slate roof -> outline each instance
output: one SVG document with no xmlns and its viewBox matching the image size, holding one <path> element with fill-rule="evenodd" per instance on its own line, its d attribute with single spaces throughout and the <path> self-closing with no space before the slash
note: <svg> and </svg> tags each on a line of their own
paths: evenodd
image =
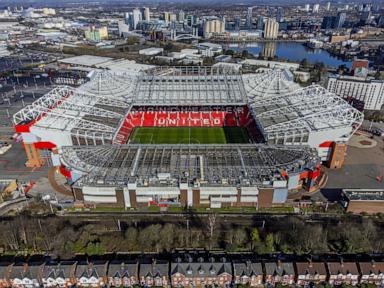
<svg viewBox="0 0 384 288">
<path fill-rule="evenodd" d="M 0 279 L 6 279 L 8 278 L 11 267 L 11 264 L 13 263 L 5 262 L 0 262 Z"/>
<path fill-rule="evenodd" d="M 89 279 L 89 278 L 93 277 L 98 278 L 107 276 L 106 275 L 107 265 L 107 261 L 97 261 L 89 263 L 85 262 L 80 262 L 77 264 L 76 273 L 76 278 L 80 278 L 84 277 Z"/>
<path fill-rule="evenodd" d="M 237 262 L 235 261 L 234 260 L 233 265 L 234 273 L 233 271 L 234 276 L 249 276 L 247 277 L 263 275 L 263 271 L 261 262 L 245 261 L 241 261 Z"/>
<path fill-rule="evenodd" d="M 222 274 L 226 273 L 232 275 L 232 267 L 231 262 L 225 260 L 219 261 L 212 259 L 208 260 L 208 261 L 201 259 L 197 261 L 191 262 L 187 261 L 183 261 L 179 259 L 171 263 L 171 275 L 178 273 L 182 274 L 188 277 L 215 277 Z"/>
<path fill-rule="evenodd" d="M 137 277 L 138 273 L 138 264 L 137 262 L 133 262 L 121 261 L 115 260 L 110 263 L 108 269 L 108 277 L 116 277 L 120 278 L 129 277 L 133 277 L 131 276 Z"/>
<path fill-rule="evenodd" d="M 308 261 L 304 262 L 296 262 L 297 274 L 300 275 L 317 275 L 315 274 L 322 275 L 327 275 L 326 267 L 325 263 L 321 262 L 317 262 Z"/>
<path fill-rule="evenodd" d="M 14 278 L 22 279 L 25 277 L 26 273 L 26 269 L 25 263 L 18 263 L 13 265 L 12 265 L 9 276 L 10 279 L 16 279 Z"/>
<path fill-rule="evenodd" d="M 157 261 L 152 263 L 144 263 L 140 264 L 140 269 L 139 276 L 142 277 L 142 276 L 147 277 L 157 277 L 168 276 L 168 269 L 169 265 L 167 261 L 161 261 Z"/>
<path fill-rule="evenodd" d="M 336 275 L 341 274 L 346 275 L 348 274 L 357 275 L 359 274 L 357 264 L 356 262 L 345 262 L 342 261 L 338 262 L 327 262 L 329 274 L 332 275 Z"/>
<path fill-rule="evenodd" d="M 296 274 L 295 273 L 294 267 L 292 262 L 266 262 L 265 265 L 266 275 L 279 276 L 292 275 Z"/>
<path fill-rule="evenodd" d="M 65 279 L 70 278 L 72 277 L 74 272 L 75 272 L 75 266 L 76 262 L 74 261 L 62 261 L 60 262 L 50 262 L 45 265 L 42 270 L 42 276 L 44 279 L 51 278 L 55 279 L 60 278 Z"/>
<path fill-rule="evenodd" d="M 372 261 L 370 262 L 359 262 L 360 270 L 362 275 L 369 275 L 374 274 L 378 275 L 382 273 L 384 273 L 384 262 L 376 262 Z"/>
</svg>

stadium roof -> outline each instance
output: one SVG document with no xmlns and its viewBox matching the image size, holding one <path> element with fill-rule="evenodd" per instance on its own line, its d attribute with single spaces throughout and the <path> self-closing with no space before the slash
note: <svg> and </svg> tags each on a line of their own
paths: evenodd
<svg viewBox="0 0 384 288">
<path fill-rule="evenodd" d="M 319 86 L 310 86 L 306 88 L 300 88 L 293 80 L 292 74 L 287 70 L 275 69 L 267 72 L 244 75 L 225 69 L 206 67 L 158 67 L 145 71 L 137 71 L 137 73 L 114 73 L 107 71 L 96 71 L 89 74 L 91 80 L 77 89 L 65 86 L 56 88 L 23 109 L 14 115 L 14 124 L 19 124 L 34 121 L 34 126 L 65 131 L 69 131 L 72 135 L 98 139 L 105 139 L 112 140 L 125 118 L 126 114 L 133 105 L 160 106 L 168 105 L 172 106 L 231 105 L 244 105 L 248 103 L 260 127 L 267 139 L 283 135 L 308 135 L 309 132 L 344 127 L 353 127 L 352 132 L 359 127 L 363 119 L 363 115 L 342 99 Z"/>
<path fill-rule="evenodd" d="M 99 146 L 74 146 L 62 148 L 62 160 L 67 166 L 88 174 L 80 180 L 79 185 L 95 184 L 106 185 L 116 184 L 125 185 L 129 182 L 136 182 L 138 186 L 148 184 L 178 185 L 182 183 L 205 185 L 254 185 L 275 180 L 282 180 L 281 175 L 282 170 L 288 173 L 299 172 L 306 168 L 310 168 L 318 164 L 318 157 L 315 150 L 302 146 L 297 147 L 279 146 L 269 146 L 261 144 L 221 145 L 156 145 L 131 144 L 127 145 Z"/>
<path fill-rule="evenodd" d="M 310 132 L 328 129 L 333 129 L 343 127 L 354 127 L 353 132 L 360 126 L 363 120 L 363 115 L 341 98 L 332 93 L 328 92 L 325 88 L 317 85 L 312 85 L 306 88 L 302 88 L 293 82 L 292 74 L 287 70 L 275 69 L 261 75 L 254 74 L 244 75 L 244 84 L 249 104 L 253 111 L 256 118 L 264 133 L 271 137 L 281 134 L 288 135 L 308 135 Z"/>
</svg>

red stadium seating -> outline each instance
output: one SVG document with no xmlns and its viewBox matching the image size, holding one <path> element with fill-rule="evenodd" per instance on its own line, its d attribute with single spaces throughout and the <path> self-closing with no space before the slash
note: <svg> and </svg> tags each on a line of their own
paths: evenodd
<svg viewBox="0 0 384 288">
<path fill-rule="evenodd" d="M 256 124 L 247 106 L 242 107 L 205 107 L 190 109 L 186 107 L 168 109 L 167 107 L 140 107 L 139 110 L 131 110 L 116 136 L 115 143 L 119 143 L 122 144 L 127 142 L 132 131 L 136 127 L 211 127 L 234 126 L 246 127 L 251 137 L 255 139 L 260 137 Z"/>
</svg>

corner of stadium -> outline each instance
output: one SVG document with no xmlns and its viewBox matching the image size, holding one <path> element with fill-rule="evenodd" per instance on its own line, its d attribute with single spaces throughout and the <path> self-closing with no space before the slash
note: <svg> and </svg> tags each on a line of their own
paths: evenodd
<svg viewBox="0 0 384 288">
<path fill-rule="evenodd" d="M 216 208 L 232 206 L 255 206 L 261 208 L 284 204 L 292 192 L 301 189 L 311 191 L 316 189 L 321 181 L 320 164 L 335 168 L 342 166 L 347 142 L 363 121 L 363 115 L 342 99 L 317 85 L 302 88 L 294 82 L 290 71 L 283 69 L 271 69 L 262 73 L 244 74 L 223 68 L 201 67 L 158 67 L 145 71 L 133 71 L 129 73 L 116 73 L 104 70 L 91 72 L 86 83 L 77 88 L 66 86 L 57 87 L 14 115 L 15 131 L 21 135 L 28 159 L 27 167 L 39 167 L 43 165 L 57 166 L 62 174 L 66 176 L 77 203 L 135 208 L 147 205 Z"/>
</svg>

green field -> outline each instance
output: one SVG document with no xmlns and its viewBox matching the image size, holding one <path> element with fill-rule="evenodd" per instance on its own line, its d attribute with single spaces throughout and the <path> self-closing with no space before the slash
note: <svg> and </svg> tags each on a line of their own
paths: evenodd
<svg viewBox="0 0 384 288">
<path fill-rule="evenodd" d="M 130 143 L 155 144 L 215 144 L 238 143 L 249 143 L 247 132 L 245 128 L 237 127 L 178 127 L 167 128 L 151 127 L 139 127 L 134 130 L 133 134 L 130 138 Z"/>
</svg>

